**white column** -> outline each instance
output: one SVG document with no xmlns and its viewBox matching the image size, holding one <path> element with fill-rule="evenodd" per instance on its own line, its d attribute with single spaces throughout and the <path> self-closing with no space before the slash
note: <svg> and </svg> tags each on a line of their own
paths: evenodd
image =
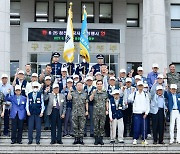
<svg viewBox="0 0 180 154">
<path fill-rule="evenodd" d="M 146 74 L 151 71 L 152 65 L 154 63 L 158 63 L 160 67 L 160 68 L 159 72 L 163 72 L 164 68 L 168 67 L 167 66 L 167 43 L 166 36 L 167 38 L 166 31 L 166 23 L 165 8 L 165 4 L 164 0 L 143 0 L 143 49 L 142 54 L 143 60 L 143 65 L 145 74 Z"/>
<path fill-rule="evenodd" d="M 10 75 L 10 0 L 0 0 L 0 76 L 3 73 L 8 73 L 6 74 Z"/>
</svg>

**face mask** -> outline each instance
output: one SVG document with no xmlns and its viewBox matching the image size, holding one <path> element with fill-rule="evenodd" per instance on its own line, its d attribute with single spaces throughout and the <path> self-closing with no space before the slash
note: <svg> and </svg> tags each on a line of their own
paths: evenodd
<svg viewBox="0 0 180 154">
<path fill-rule="evenodd" d="M 143 91 L 146 92 L 149 90 L 146 88 L 144 88 Z"/>
<path fill-rule="evenodd" d="M 33 90 L 34 92 L 38 92 L 38 88 L 34 88 Z"/>
</svg>

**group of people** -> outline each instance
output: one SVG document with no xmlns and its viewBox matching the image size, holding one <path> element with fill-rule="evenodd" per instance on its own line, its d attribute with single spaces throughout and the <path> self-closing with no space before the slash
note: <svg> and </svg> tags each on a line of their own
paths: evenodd
<svg viewBox="0 0 180 154">
<path fill-rule="evenodd" d="M 108 67 L 104 62 L 104 56 L 100 54 L 96 56 L 97 60 L 97 64 L 89 68 L 89 64 L 85 61 L 82 55 L 82 63 L 75 67 L 74 63 L 61 64 L 59 61 L 60 54 L 56 52 L 52 54 L 51 63 L 47 65 L 40 75 L 31 72 L 31 65 L 27 64 L 24 71 L 18 69 L 12 85 L 8 83 L 8 78 L 7 74 L 2 74 L 1 78 L 2 82 L 0 86 L 0 113 L 1 111 L 0 125 L 2 122 L 2 118 L 4 118 L 4 126 L 3 135 L 9 136 L 9 119 L 11 119 L 12 128 L 11 131 L 11 144 L 17 143 L 22 144 L 22 138 L 23 128 L 26 124 L 28 128 L 28 144 L 33 144 L 33 130 L 36 129 L 36 144 L 40 144 L 42 122 L 45 130 L 51 130 L 51 140 L 50 144 L 63 144 L 62 140 L 62 136 L 71 136 L 75 138 L 73 144 L 84 144 L 83 138 L 89 135 L 88 128 L 90 132 L 90 137 L 95 137 L 94 145 L 104 145 L 103 136 L 110 137 L 110 143 L 124 143 L 124 137 L 128 136 L 133 137 L 133 144 L 136 145 L 139 138 L 142 137 L 142 144 L 148 145 L 147 138 L 151 133 L 151 122 L 152 124 L 153 144 L 164 144 L 163 137 L 164 137 L 165 123 L 169 116 L 170 122 L 170 144 L 174 144 L 174 129 L 176 124 L 177 130 L 176 142 L 180 144 L 180 75 L 176 72 L 174 63 L 169 65 L 169 71 L 162 74 L 158 72 L 159 67 L 157 63 L 152 65 L 152 70 L 146 78 L 143 74 L 143 67 L 139 66 L 136 75 L 134 71 L 127 73 L 125 69 L 120 69 L 118 78 L 113 70 L 108 71 Z"/>
</svg>

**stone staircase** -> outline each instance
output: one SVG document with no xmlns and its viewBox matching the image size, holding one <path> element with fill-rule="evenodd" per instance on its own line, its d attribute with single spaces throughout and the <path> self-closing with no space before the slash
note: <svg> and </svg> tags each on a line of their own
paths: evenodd
<svg viewBox="0 0 180 154">
<path fill-rule="evenodd" d="M 106 137 L 105 136 L 104 141 L 105 145 L 101 146 L 101 145 L 96 146 L 92 143 L 94 143 L 94 138 L 89 137 L 85 137 L 84 139 L 85 145 L 73 145 L 74 138 L 70 137 L 63 137 L 62 140 L 64 144 L 62 145 L 57 144 L 51 145 L 50 142 L 50 130 L 46 130 L 46 131 L 42 128 L 41 140 L 41 144 L 40 145 L 36 145 L 34 139 L 34 143 L 32 145 L 28 145 L 27 131 L 26 129 L 23 133 L 23 138 L 22 143 L 24 144 L 11 144 L 11 140 L 10 137 L 1 136 L 0 139 L 0 153 L 15 153 L 19 154 L 20 153 L 53 153 L 180 153 L 180 144 L 175 144 L 169 145 L 169 124 L 167 124 L 166 129 L 164 136 L 164 139 L 165 145 L 153 145 L 153 141 L 151 137 L 150 139 L 149 137 L 148 142 L 150 144 L 145 146 L 141 144 L 141 140 L 138 140 L 138 144 L 136 145 L 132 145 L 132 139 L 131 137 L 127 137 L 124 139 L 125 143 L 123 144 L 118 143 L 113 145 L 109 143 L 110 139 Z M 34 133 L 34 138 L 35 136 L 35 131 Z M 176 132 L 175 135 L 176 137 Z"/>
</svg>

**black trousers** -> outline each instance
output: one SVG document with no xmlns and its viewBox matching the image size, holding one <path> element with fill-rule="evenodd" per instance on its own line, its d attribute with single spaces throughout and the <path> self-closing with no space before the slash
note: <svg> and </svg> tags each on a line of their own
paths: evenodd
<svg viewBox="0 0 180 154">
<path fill-rule="evenodd" d="M 54 109 L 53 107 L 52 112 L 50 116 L 51 122 L 51 141 L 55 141 L 60 142 L 62 139 L 62 119 L 60 117 L 59 109 L 55 108 Z M 56 126 L 57 128 L 57 136 L 56 133 Z"/>
<path fill-rule="evenodd" d="M 8 135 L 9 131 L 9 118 L 10 110 L 9 109 L 5 109 L 4 118 L 4 129 L 3 133 L 4 135 Z"/>
<path fill-rule="evenodd" d="M 154 142 L 157 142 L 158 138 L 158 134 L 159 136 L 159 143 L 163 142 L 164 132 L 164 119 L 165 121 L 164 113 L 164 109 L 159 109 L 157 113 L 158 114 L 152 114 L 152 120 L 153 136 Z"/>
<path fill-rule="evenodd" d="M 13 119 L 12 120 L 12 126 L 11 141 L 14 142 L 21 142 L 22 140 L 23 126 L 23 120 L 20 120 L 18 116 L 18 113 L 17 113 L 15 118 Z"/>
</svg>

